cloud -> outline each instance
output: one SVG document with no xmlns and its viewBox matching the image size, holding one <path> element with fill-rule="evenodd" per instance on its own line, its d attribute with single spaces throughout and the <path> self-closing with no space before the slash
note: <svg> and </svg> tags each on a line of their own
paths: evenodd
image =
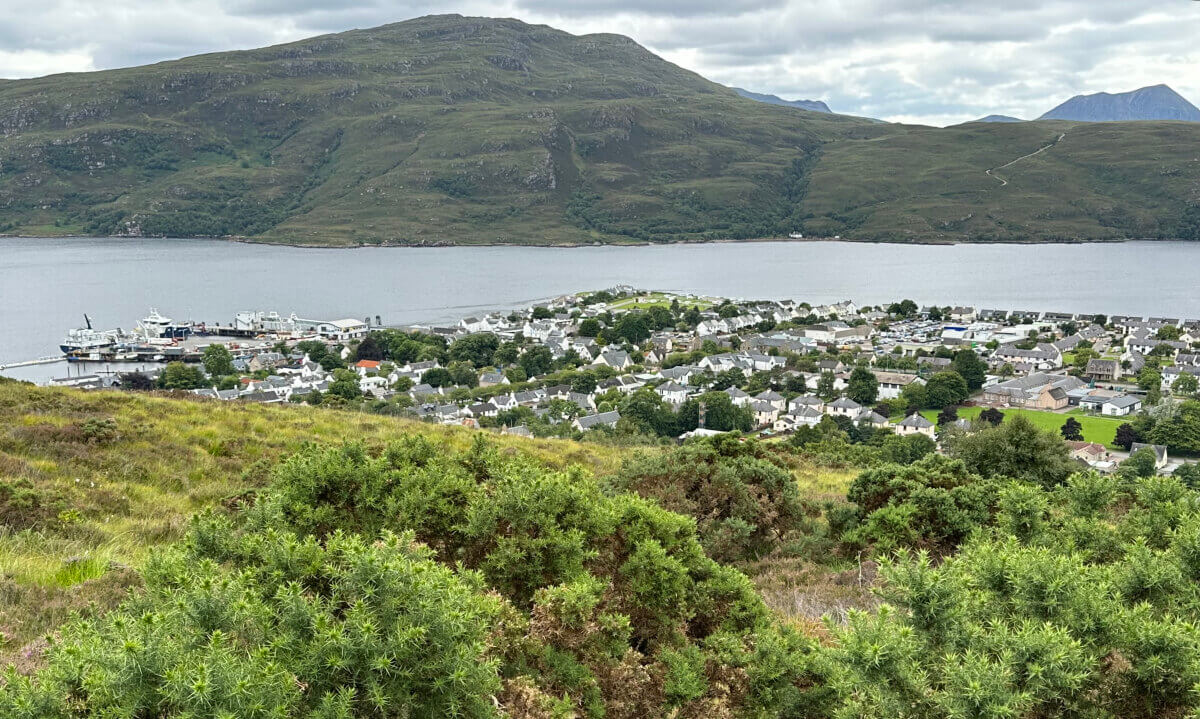
<svg viewBox="0 0 1200 719">
<path fill-rule="evenodd" d="M 1200 101 L 1200 3 L 1177 0 L 1012 0 L 988 4 L 954 0 L 500 0 L 142 0 L 43 0 L 38 3 L 2 0 L 14 6 L 0 16 L 0 77 L 28 77 L 55 72 L 100 69 L 152 62 L 203 52 L 258 47 L 322 33 L 377 25 L 426 14 L 446 12 L 519 18 L 577 33 L 614 32 L 628 35 L 662 56 L 718 82 L 787 97 L 825 100 L 837 111 L 901 121 L 948 125 L 995 112 L 1033 118 L 1076 93 L 1126 90 L 1164 82 L 1194 101 Z"/>
</svg>

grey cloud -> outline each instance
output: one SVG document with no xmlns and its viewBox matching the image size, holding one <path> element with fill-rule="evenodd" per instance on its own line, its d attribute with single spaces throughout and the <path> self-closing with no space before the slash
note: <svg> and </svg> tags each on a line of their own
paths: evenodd
<svg viewBox="0 0 1200 719">
<path fill-rule="evenodd" d="M 1199 102 L 1200 4 L 1173 0 L 1007 0 L 998 4 L 961 0 L 505 0 L 115 0 L 44 0 L 38 3 L 0 0 L 13 6 L 0 15 L 0 76 L 13 76 L 3 58 L 34 51 L 49 55 L 35 63 L 11 62 L 11 68 L 52 66 L 62 70 L 113 67 L 157 61 L 201 52 L 256 47 L 322 33 L 394 22 L 424 14 L 451 12 L 520 18 L 577 33 L 614 32 L 628 35 L 658 53 L 716 81 L 785 96 L 828 100 L 837 111 L 930 121 L 965 120 L 994 110 L 1034 117 L 1074 94 L 1164 82 Z"/>
</svg>

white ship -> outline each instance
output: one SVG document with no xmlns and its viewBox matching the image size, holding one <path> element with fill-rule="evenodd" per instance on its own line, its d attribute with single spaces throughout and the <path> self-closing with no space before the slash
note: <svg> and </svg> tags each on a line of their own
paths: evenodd
<svg viewBox="0 0 1200 719">
<path fill-rule="evenodd" d="M 137 324 L 138 331 L 148 339 L 164 338 L 171 339 L 185 338 L 191 335 L 194 329 L 190 322 L 177 323 L 171 319 L 160 314 L 155 308 L 151 308 L 149 315 L 141 320 Z"/>
<path fill-rule="evenodd" d="M 85 327 L 68 330 L 67 334 L 60 345 L 60 349 L 64 354 L 97 352 L 101 350 L 110 349 L 119 344 L 123 338 L 123 334 L 120 329 L 108 330 L 97 330 L 93 328 L 89 317 L 85 315 Z"/>
</svg>

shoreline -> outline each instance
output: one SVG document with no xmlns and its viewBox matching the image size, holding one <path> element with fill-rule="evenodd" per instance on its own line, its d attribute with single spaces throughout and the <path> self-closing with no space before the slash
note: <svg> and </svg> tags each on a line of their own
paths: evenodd
<svg viewBox="0 0 1200 719">
<path fill-rule="evenodd" d="M 676 240 L 662 242 L 640 241 L 535 243 L 482 242 L 476 243 L 431 242 L 427 243 L 396 243 L 320 244 L 297 242 L 279 242 L 239 236 L 196 236 L 178 237 L 156 236 L 130 236 L 56 235 L 46 236 L 0 233 L 0 241 L 7 239 L 34 239 L 57 240 L 61 239 L 140 240 L 148 239 L 207 240 L 256 245 L 310 249 L 359 249 L 382 248 L 432 249 L 486 247 L 566 249 L 612 247 L 658 247 L 684 245 L 777 243 L 840 243 L 926 246 L 997 245 L 1061 245 L 1116 244 L 1139 242 L 1190 242 L 1180 239 L 1140 238 L 1105 239 L 1025 240 L 882 240 L 845 237 L 807 237 L 803 238 L 773 237 L 738 239 Z"/>
</svg>

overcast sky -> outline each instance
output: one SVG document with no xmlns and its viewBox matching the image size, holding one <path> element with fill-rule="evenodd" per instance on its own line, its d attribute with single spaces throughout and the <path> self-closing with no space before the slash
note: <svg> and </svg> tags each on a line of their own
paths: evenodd
<svg viewBox="0 0 1200 719">
<path fill-rule="evenodd" d="M 210 51 L 250 48 L 358 27 L 367 27 L 438 12 L 515 17 L 577 33 L 610 32 L 625 34 L 672 61 L 718 82 L 795 99 L 824 99 L 835 111 L 899 121 L 946 125 L 997 112 L 1031 119 L 1076 93 L 1128 90 L 1165 82 L 1195 103 L 1200 103 L 1200 2 L 1193 0 L 831 0 L 475 0 L 433 2 L 415 0 L 0 0 L 0 77 L 13 78 L 135 65 Z"/>
</svg>

